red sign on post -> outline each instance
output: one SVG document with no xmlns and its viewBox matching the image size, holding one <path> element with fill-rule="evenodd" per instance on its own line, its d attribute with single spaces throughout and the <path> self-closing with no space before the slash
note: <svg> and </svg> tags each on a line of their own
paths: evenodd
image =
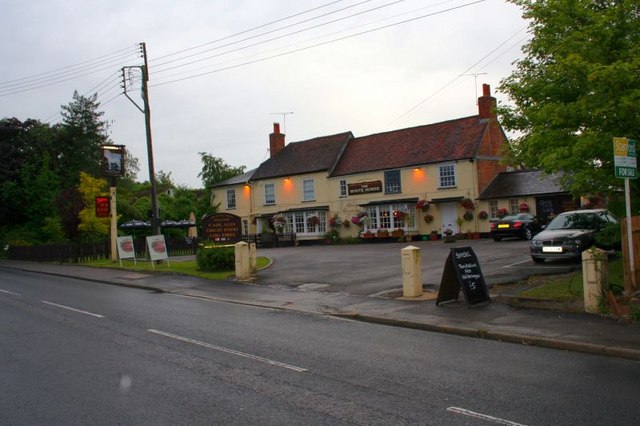
<svg viewBox="0 0 640 426">
<path fill-rule="evenodd" d="M 105 196 L 99 196 L 95 198 L 95 211 L 96 217 L 101 218 L 105 218 L 110 217 L 110 198 Z"/>
</svg>

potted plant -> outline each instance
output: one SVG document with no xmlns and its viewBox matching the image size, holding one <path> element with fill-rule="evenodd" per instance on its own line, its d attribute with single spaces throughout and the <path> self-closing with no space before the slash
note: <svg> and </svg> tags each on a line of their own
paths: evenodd
<svg viewBox="0 0 640 426">
<path fill-rule="evenodd" d="M 391 236 L 395 238 L 402 238 L 404 235 L 404 229 L 399 228 L 392 230 Z"/>
<path fill-rule="evenodd" d="M 361 237 L 365 239 L 369 239 L 374 238 L 375 234 L 370 231 L 366 231 L 361 234 Z"/>
<path fill-rule="evenodd" d="M 430 239 L 434 241 L 438 239 L 439 237 L 437 231 L 433 230 L 432 230 L 430 234 Z"/>
<path fill-rule="evenodd" d="M 376 234 L 376 237 L 379 238 L 387 238 L 389 237 L 389 233 L 388 230 L 384 229 L 379 229 Z"/>
<path fill-rule="evenodd" d="M 449 243 L 457 241 L 453 234 L 453 229 L 452 231 L 450 227 L 448 227 L 444 229 L 443 234 L 443 240 L 445 243 Z"/>
</svg>

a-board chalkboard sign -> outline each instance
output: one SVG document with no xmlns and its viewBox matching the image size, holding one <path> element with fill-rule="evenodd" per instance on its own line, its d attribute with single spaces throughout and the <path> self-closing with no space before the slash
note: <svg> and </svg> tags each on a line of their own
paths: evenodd
<svg viewBox="0 0 640 426">
<path fill-rule="evenodd" d="M 468 247 L 462 247 L 452 248 L 446 261 L 438 294 L 436 305 L 446 302 L 457 301 L 461 287 L 465 298 L 470 305 L 476 305 L 485 302 L 491 301 L 480 267 L 478 260 L 472 248 Z"/>
</svg>

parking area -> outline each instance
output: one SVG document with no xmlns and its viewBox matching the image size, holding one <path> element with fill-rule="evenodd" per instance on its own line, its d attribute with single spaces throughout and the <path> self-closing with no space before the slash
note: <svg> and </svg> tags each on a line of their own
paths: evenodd
<svg viewBox="0 0 640 426">
<path fill-rule="evenodd" d="M 296 287 L 302 290 L 307 289 L 369 296 L 402 289 L 401 262 L 401 249 L 411 245 L 420 248 L 422 280 L 425 288 L 438 288 L 440 283 L 446 260 L 452 247 L 470 246 L 477 255 L 487 286 L 518 281 L 532 275 L 566 273 L 581 267 L 580 262 L 550 262 L 542 264 L 534 263 L 529 254 L 529 242 L 515 239 L 496 242 L 490 239 L 464 240 L 446 244 L 441 241 L 423 241 L 407 243 L 383 243 L 344 245 L 320 245 L 280 248 L 258 249 L 258 255 L 272 258 L 274 263 L 268 268 L 259 272 L 256 283 L 263 285 Z"/>
</svg>

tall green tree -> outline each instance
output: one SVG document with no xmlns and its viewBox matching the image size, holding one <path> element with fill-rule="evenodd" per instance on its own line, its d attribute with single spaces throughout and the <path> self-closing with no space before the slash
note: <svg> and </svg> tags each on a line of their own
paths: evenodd
<svg viewBox="0 0 640 426">
<path fill-rule="evenodd" d="M 103 118 L 104 112 L 100 111 L 100 104 L 97 100 L 97 94 L 87 97 L 80 95 L 75 91 L 73 95 L 73 100 L 67 105 L 62 106 L 61 114 L 63 118 L 58 142 L 59 164 L 59 169 L 65 176 L 67 182 L 72 182 L 75 186 L 79 181 L 79 173 L 84 172 L 96 176 L 100 176 L 101 170 L 101 160 L 100 145 L 110 143 L 108 135 L 108 124 Z"/>
<path fill-rule="evenodd" d="M 204 152 L 200 152 L 202 167 L 201 171 L 197 176 L 202 179 L 204 187 L 208 188 L 214 184 L 244 173 L 246 169 L 246 166 L 233 167 L 226 163 L 223 159 Z"/>
<path fill-rule="evenodd" d="M 614 178 L 612 138 L 616 136 L 638 138 L 640 130 L 640 3 L 636 0 L 509 0 L 522 8 L 524 18 L 528 20 L 531 39 L 523 48 L 524 57 L 518 61 L 512 74 L 502 81 L 499 90 L 509 96 L 513 104 L 501 109 L 502 124 L 517 135 L 512 142 L 516 158 L 526 166 L 552 172 L 565 171 L 564 185 L 575 195 L 615 192 L 624 181 Z"/>
</svg>

